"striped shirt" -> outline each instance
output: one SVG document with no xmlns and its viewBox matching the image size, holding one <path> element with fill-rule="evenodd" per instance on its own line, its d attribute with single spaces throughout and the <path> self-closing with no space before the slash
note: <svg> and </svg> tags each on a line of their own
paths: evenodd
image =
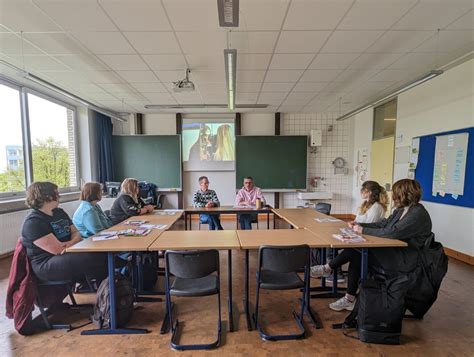
<svg viewBox="0 0 474 357">
<path fill-rule="evenodd" d="M 206 205 L 209 201 L 213 202 L 213 206 L 219 206 L 220 204 L 219 200 L 215 191 L 213 190 L 208 190 L 204 192 L 200 190 L 199 190 L 194 194 L 193 199 L 193 204 L 191 204 L 195 207 L 205 207 Z"/>
</svg>

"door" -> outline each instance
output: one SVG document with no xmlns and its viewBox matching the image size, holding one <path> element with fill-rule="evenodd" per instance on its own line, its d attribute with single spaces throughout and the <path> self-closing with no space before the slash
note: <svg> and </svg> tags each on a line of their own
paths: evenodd
<svg viewBox="0 0 474 357">
<path fill-rule="evenodd" d="M 371 152 L 371 160 L 370 179 L 377 182 L 386 189 L 390 199 L 390 203 L 387 212 L 387 216 L 390 212 L 392 207 L 391 198 L 391 190 L 393 183 L 394 152 L 394 136 L 388 137 L 372 141 Z"/>
</svg>

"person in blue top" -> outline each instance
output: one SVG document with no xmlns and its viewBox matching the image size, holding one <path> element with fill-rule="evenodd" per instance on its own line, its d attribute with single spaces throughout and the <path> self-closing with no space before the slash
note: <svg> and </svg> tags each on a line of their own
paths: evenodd
<svg viewBox="0 0 474 357">
<path fill-rule="evenodd" d="M 112 226 L 112 221 L 107 217 L 98 204 L 102 197 L 102 192 L 101 185 L 96 182 L 88 182 L 82 187 L 80 198 L 81 202 L 73 217 L 73 222 L 83 238 L 87 238 L 99 232 Z"/>
</svg>

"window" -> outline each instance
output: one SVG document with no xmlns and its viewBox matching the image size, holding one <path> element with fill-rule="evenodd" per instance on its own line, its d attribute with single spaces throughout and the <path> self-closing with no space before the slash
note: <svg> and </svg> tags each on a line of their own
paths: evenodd
<svg viewBox="0 0 474 357">
<path fill-rule="evenodd" d="M 0 83 L 0 182 L 0 196 L 10 196 L 5 193 L 10 193 L 20 192 L 25 190 L 25 171 L 23 163 L 23 148 L 20 94 L 19 89 L 8 86 Z"/>
<path fill-rule="evenodd" d="M 67 104 L 8 82 L 0 81 L 0 198 L 7 198 L 19 195 L 24 195 L 25 188 L 33 181 L 50 181 L 56 183 L 62 192 L 78 189 L 78 175 L 76 161 L 76 148 L 74 128 L 75 109 Z"/>
<path fill-rule="evenodd" d="M 34 94 L 28 93 L 28 100 L 30 131 L 32 154 L 33 175 L 34 181 L 48 181 L 56 183 L 61 188 L 77 187 L 76 176 L 76 167 L 74 137 L 73 122 L 74 111 L 67 107 L 45 99 Z"/>
<path fill-rule="evenodd" d="M 391 101 L 379 106 L 374 109 L 374 117 L 373 136 L 373 140 L 375 140 L 395 135 L 397 112 L 397 98 Z"/>
</svg>

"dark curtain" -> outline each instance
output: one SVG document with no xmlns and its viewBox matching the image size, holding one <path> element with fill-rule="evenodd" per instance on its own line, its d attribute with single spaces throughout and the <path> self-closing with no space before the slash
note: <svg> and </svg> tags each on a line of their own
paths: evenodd
<svg viewBox="0 0 474 357">
<path fill-rule="evenodd" d="M 96 113 L 96 139 L 98 151 L 98 174 L 99 182 L 103 184 L 105 189 L 105 181 L 113 181 L 114 177 L 113 151 L 112 144 L 112 135 L 113 125 L 110 117 L 97 112 Z"/>
</svg>

